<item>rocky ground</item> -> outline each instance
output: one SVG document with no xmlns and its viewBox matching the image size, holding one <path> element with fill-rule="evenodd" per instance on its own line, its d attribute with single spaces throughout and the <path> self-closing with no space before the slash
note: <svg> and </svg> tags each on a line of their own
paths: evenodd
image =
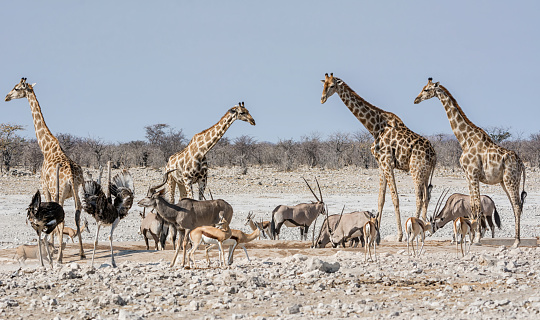
<svg viewBox="0 0 540 320">
<path fill-rule="evenodd" d="M 25 209 L 38 186 L 39 177 L 20 174 L 0 177 L 0 318 L 29 319 L 100 319 L 213 318 L 342 318 L 349 317 L 426 319 L 485 318 L 538 318 L 540 310 L 540 249 L 536 247 L 473 246 L 471 253 L 463 258 L 457 258 L 455 246 L 449 243 L 451 228 L 445 227 L 426 241 L 425 252 L 419 257 L 408 256 L 406 244 L 395 241 L 396 228 L 393 207 L 388 193 L 381 230 L 383 240 L 377 250 L 377 261 L 365 261 L 363 248 L 311 249 L 308 242 L 297 241 L 300 232 L 292 229 L 283 229 L 281 241 L 259 240 L 247 245 L 251 263 L 240 249 L 236 251 L 234 265 L 224 270 L 217 266 L 217 252 L 212 253 L 213 266 L 206 268 L 201 250 L 197 257 L 201 269 L 169 268 L 173 251 L 146 251 L 138 231 L 140 208 L 133 208 L 131 213 L 115 231 L 115 251 L 118 268 L 111 268 L 107 237 L 110 229 L 102 228 L 94 268 L 77 256 L 78 244 L 68 244 L 62 265 L 39 267 L 35 259 L 22 266 L 12 259 L 16 246 L 31 242 L 36 233 L 25 223 Z M 210 171 L 209 187 L 216 198 L 223 198 L 235 208 L 232 227 L 248 231 L 243 224 L 247 211 L 253 211 L 257 217 L 268 219 L 270 211 L 278 204 L 293 204 L 313 200 L 301 177 L 312 181 L 316 175 L 331 213 L 339 213 L 344 204 L 347 211 L 377 209 L 378 178 L 376 171 L 350 168 L 336 171 L 305 169 L 287 173 L 265 168 L 251 168 L 244 172 L 240 169 L 217 168 Z M 535 238 L 539 235 L 540 195 L 540 173 L 528 170 L 526 188 L 528 195 L 522 219 L 522 238 Z M 514 237 L 514 219 L 509 202 L 499 186 L 482 186 L 482 193 L 490 195 L 495 200 L 504 227 L 496 232 L 496 237 Z M 434 188 L 431 209 L 444 188 L 449 187 L 451 192 L 468 192 L 461 171 L 437 170 L 433 180 Z M 397 179 L 403 221 L 414 214 L 414 192 L 409 175 L 398 173 Z M 161 171 L 149 169 L 132 169 L 138 200 L 145 195 L 148 185 L 162 180 Z M 83 235 L 87 257 L 91 259 L 91 245 L 96 222 L 84 213 L 89 220 L 92 233 Z M 73 202 L 67 201 L 67 226 L 73 226 Z"/>
</svg>

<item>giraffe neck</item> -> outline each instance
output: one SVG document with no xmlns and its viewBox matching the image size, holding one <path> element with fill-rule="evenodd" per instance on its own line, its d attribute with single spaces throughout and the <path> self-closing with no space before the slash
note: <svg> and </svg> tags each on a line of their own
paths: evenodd
<svg viewBox="0 0 540 320">
<path fill-rule="evenodd" d="M 469 145 L 469 138 L 475 133 L 479 131 L 483 131 L 471 122 L 460 107 L 455 99 L 446 88 L 439 84 L 440 90 L 435 91 L 437 92 L 437 96 L 443 105 L 447 114 L 452 130 L 454 133 L 462 148 Z"/>
<path fill-rule="evenodd" d="M 28 93 L 27 98 L 29 102 L 32 114 L 35 130 L 37 140 L 41 150 L 45 158 L 48 154 L 53 153 L 56 151 L 61 150 L 61 148 L 58 141 L 50 131 L 46 124 L 42 114 L 41 109 L 34 92 L 32 91 Z"/>
<path fill-rule="evenodd" d="M 338 85 L 337 93 L 344 103 L 354 115 L 365 127 L 372 135 L 376 139 L 385 126 L 384 115 L 385 111 L 372 105 L 361 97 L 344 82 L 342 80 L 342 84 Z"/>
<path fill-rule="evenodd" d="M 196 148 L 192 154 L 198 153 L 204 155 L 213 148 L 222 137 L 232 124 L 236 120 L 230 112 L 227 112 L 221 119 L 220 121 L 210 128 L 198 134 L 193 137 L 190 143 L 190 147 Z"/>
</svg>

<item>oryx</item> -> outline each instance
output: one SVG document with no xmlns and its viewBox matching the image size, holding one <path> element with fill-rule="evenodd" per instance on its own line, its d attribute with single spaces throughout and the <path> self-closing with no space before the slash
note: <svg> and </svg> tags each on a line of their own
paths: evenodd
<svg viewBox="0 0 540 320">
<path fill-rule="evenodd" d="M 349 213 L 343 214 L 343 211 L 335 225 L 330 224 L 330 229 L 329 231 L 330 235 L 329 239 L 335 247 L 336 246 L 341 243 L 343 244 L 351 239 L 360 238 L 363 246 L 365 239 L 363 229 L 364 225 L 368 222 L 373 215 L 370 211 L 357 211 Z M 380 238 L 377 236 L 377 244 L 380 242 Z M 378 227 L 377 228 L 377 233 L 378 236 Z"/>
<path fill-rule="evenodd" d="M 439 199 L 435 208 L 432 220 L 433 228 L 433 232 L 441 228 L 449 222 L 453 221 L 459 217 L 469 217 L 471 212 L 470 201 L 470 196 L 468 195 L 457 193 L 452 194 L 446 201 L 444 207 L 440 208 L 444 200 L 444 196 L 449 192 L 445 190 Z M 481 210 L 483 218 L 481 221 L 481 234 L 482 238 L 486 228 L 486 221 L 490 228 L 494 239 L 495 234 L 495 224 L 500 230 L 501 226 L 500 217 L 496 209 L 495 202 L 488 196 L 482 194 L 480 198 L 481 206 Z"/>
<path fill-rule="evenodd" d="M 320 200 L 317 196 L 305 178 L 303 178 L 312 193 L 317 201 L 310 203 L 304 203 L 293 206 L 280 205 L 273 209 L 270 230 L 270 237 L 275 240 L 279 240 L 279 235 L 282 225 L 289 227 L 299 227 L 300 229 L 301 240 L 307 240 L 307 236 L 309 227 L 317 217 L 319 214 L 324 215 L 326 212 L 321 190 L 317 179 L 315 178 L 320 194 Z"/>
</svg>

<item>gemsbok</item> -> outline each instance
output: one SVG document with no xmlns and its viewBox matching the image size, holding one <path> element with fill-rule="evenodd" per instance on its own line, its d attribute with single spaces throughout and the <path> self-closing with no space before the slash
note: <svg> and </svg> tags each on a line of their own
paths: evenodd
<svg viewBox="0 0 540 320">
<path fill-rule="evenodd" d="M 449 222 L 453 221 L 458 217 L 469 217 L 471 212 L 470 200 L 470 196 L 468 195 L 458 193 L 454 193 L 447 199 L 443 208 L 439 210 L 439 205 L 440 197 L 435 208 L 434 215 L 434 232 L 445 226 Z M 485 226 L 486 222 L 490 226 L 492 238 L 495 236 L 495 225 L 501 230 L 501 221 L 494 202 L 489 196 L 485 195 L 480 196 L 481 209 L 483 213 L 482 227 L 482 231 L 486 230 Z M 444 196 L 448 191 L 445 192 L 441 196 L 444 202 Z M 483 237 L 483 231 L 481 235 Z"/>
<path fill-rule="evenodd" d="M 282 225 L 289 227 L 299 227 L 300 229 L 301 240 L 307 240 L 308 232 L 309 227 L 318 216 L 319 214 L 324 215 L 326 211 L 320 186 L 316 178 L 315 179 L 319 190 L 320 200 L 317 196 L 305 178 L 303 178 L 316 200 L 316 202 L 299 204 L 294 206 L 280 205 L 275 208 L 272 213 L 272 217 L 270 227 L 270 237 L 274 240 L 279 240 L 279 236 Z"/>
</svg>

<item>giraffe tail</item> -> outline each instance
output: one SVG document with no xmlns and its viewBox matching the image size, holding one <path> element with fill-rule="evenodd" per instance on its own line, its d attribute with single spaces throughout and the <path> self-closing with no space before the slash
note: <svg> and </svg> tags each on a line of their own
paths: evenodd
<svg viewBox="0 0 540 320">
<path fill-rule="evenodd" d="M 521 161 L 521 168 L 523 180 L 523 190 L 521 193 L 521 211 L 523 208 L 524 203 L 526 196 L 527 198 L 527 192 L 525 192 L 525 182 L 526 178 L 525 167 L 523 163 Z"/>
</svg>

